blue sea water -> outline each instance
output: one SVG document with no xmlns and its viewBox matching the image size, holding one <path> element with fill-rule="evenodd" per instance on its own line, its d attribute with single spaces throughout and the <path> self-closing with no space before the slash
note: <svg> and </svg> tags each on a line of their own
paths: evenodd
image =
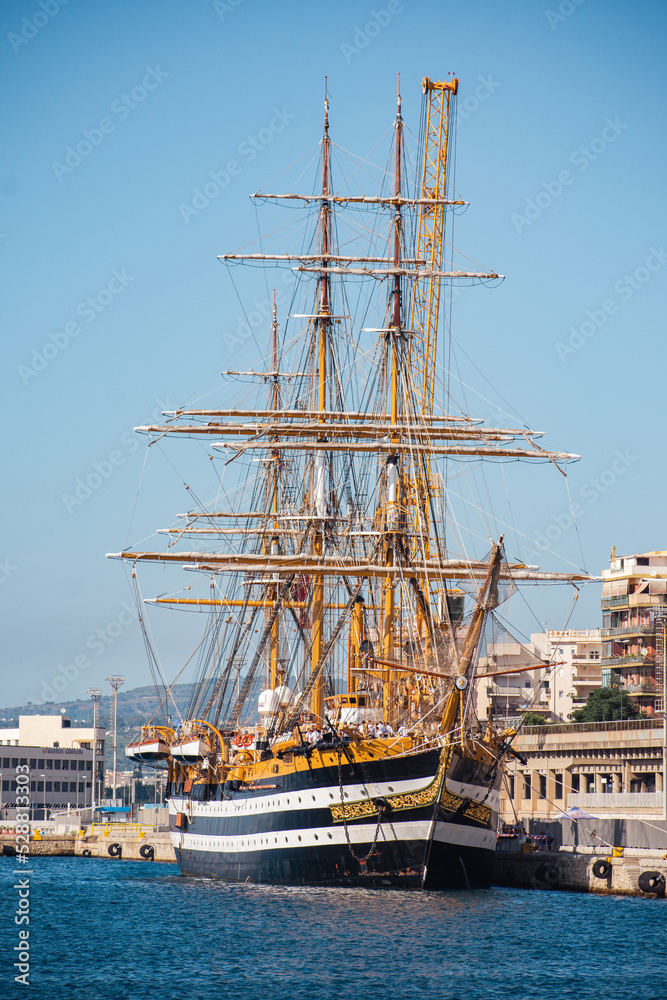
<svg viewBox="0 0 667 1000">
<path fill-rule="evenodd" d="M 57 1000 L 271 1000 L 432 1000 L 667 1000 L 667 903 L 661 900 L 505 889 L 459 893 L 417 893 L 375 890 L 295 888 L 229 884 L 181 877 L 175 864 L 68 858 L 33 858 L 30 867 L 30 987 L 15 983 L 17 880 L 24 877 L 14 859 L 0 858 L 2 893 L 0 999 Z"/>
</svg>

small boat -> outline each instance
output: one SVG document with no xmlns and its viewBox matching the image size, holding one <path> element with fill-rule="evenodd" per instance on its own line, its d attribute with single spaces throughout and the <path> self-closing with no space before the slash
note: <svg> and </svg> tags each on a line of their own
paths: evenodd
<svg viewBox="0 0 667 1000">
<path fill-rule="evenodd" d="M 168 731 L 161 727 L 143 727 L 140 739 L 127 745 L 125 752 L 128 759 L 140 764 L 147 763 L 155 763 L 168 759 L 171 753 L 168 738 Z"/>
</svg>

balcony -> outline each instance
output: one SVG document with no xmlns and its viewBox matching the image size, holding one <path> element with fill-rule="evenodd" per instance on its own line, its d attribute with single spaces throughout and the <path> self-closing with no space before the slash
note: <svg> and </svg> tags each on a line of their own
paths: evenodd
<svg viewBox="0 0 667 1000">
<path fill-rule="evenodd" d="M 630 667 L 636 665 L 654 665 L 655 661 L 655 656 L 636 654 L 628 654 L 624 656 L 602 658 L 599 662 L 601 667 Z"/>
<path fill-rule="evenodd" d="M 622 690 L 629 694 L 649 694 L 656 695 L 659 691 L 658 685 L 654 682 L 646 682 L 644 683 L 622 685 Z"/>
<path fill-rule="evenodd" d="M 577 806 L 585 810 L 627 810 L 640 809 L 644 811 L 655 810 L 662 810 L 663 802 L 663 792 L 639 792 L 637 793 L 572 793 L 567 796 L 567 807 Z"/>
<path fill-rule="evenodd" d="M 647 635 L 654 635 L 656 631 L 655 625 L 629 625 L 619 626 L 601 629 L 601 638 L 619 637 L 626 638 L 639 637 Z"/>
<path fill-rule="evenodd" d="M 603 599 L 601 602 L 601 606 L 602 610 L 606 610 L 619 607 L 629 607 L 629 594 Z"/>
</svg>

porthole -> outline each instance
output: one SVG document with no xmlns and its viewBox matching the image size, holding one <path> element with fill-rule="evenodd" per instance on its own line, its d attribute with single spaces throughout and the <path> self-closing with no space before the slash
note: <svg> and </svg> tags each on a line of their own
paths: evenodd
<svg viewBox="0 0 667 1000">
<path fill-rule="evenodd" d="M 301 835 L 298 835 L 298 840 L 301 841 L 302 839 Z"/>
<path fill-rule="evenodd" d="M 329 832 L 328 834 L 328 838 L 331 839 L 333 839 L 332 833 Z"/>
<path fill-rule="evenodd" d="M 317 834 L 314 834 L 314 839 L 317 840 L 319 839 Z"/>
<path fill-rule="evenodd" d="M 299 803 L 301 803 L 302 800 L 300 796 L 298 798 Z"/>
<path fill-rule="evenodd" d="M 388 791 L 393 792 L 394 792 L 394 788 L 392 786 L 388 786 Z"/>
<path fill-rule="evenodd" d="M 330 792 L 329 795 L 330 798 L 333 799 L 334 799 L 334 794 Z"/>
<path fill-rule="evenodd" d="M 312 796 L 313 801 L 316 801 L 316 797 L 317 796 L 313 795 Z"/>
</svg>

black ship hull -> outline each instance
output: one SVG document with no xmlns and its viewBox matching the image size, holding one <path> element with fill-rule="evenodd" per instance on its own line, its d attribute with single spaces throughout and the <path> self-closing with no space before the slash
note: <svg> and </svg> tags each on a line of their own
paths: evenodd
<svg viewBox="0 0 667 1000">
<path fill-rule="evenodd" d="M 374 780 L 361 781 L 350 769 L 323 768 L 290 776 L 290 781 L 224 790 L 206 802 L 177 795 L 170 800 L 170 826 L 176 856 L 183 875 L 257 884 L 366 887 L 439 890 L 478 888 L 489 886 L 496 839 L 498 776 L 461 757 L 449 755 L 445 764 L 439 750 L 413 756 L 373 762 Z"/>
</svg>

